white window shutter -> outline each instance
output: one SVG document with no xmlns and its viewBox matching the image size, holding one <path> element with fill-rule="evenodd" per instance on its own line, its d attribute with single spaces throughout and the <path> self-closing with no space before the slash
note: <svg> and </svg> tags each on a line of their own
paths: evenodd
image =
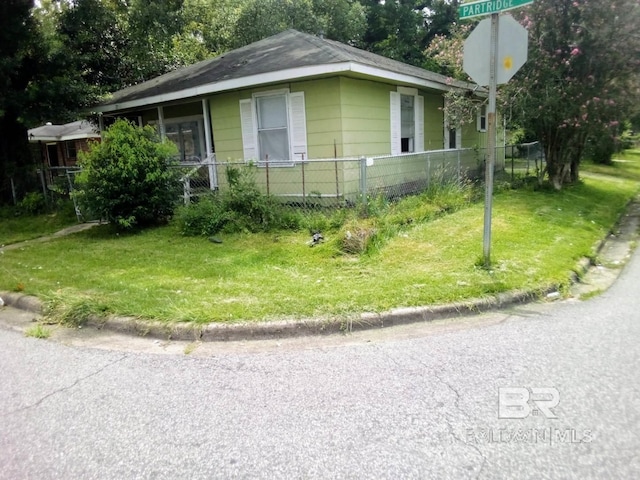
<svg viewBox="0 0 640 480">
<path fill-rule="evenodd" d="M 240 100 L 240 111 L 243 147 L 244 160 L 258 160 L 256 136 L 253 117 L 253 103 L 251 99 Z"/>
<path fill-rule="evenodd" d="M 458 149 L 462 148 L 462 127 L 460 127 L 456 129 L 456 148 Z"/>
<path fill-rule="evenodd" d="M 415 96 L 415 145 L 414 152 L 420 152 L 424 151 L 424 97 L 420 96 Z"/>
<path fill-rule="evenodd" d="M 401 94 L 397 92 L 390 92 L 390 131 L 391 155 L 399 155 L 401 152 Z"/>
<path fill-rule="evenodd" d="M 306 119 L 304 92 L 294 92 L 289 95 L 290 105 L 290 124 L 291 151 L 293 156 L 293 160 L 304 160 L 308 159 L 307 144 Z"/>
</svg>

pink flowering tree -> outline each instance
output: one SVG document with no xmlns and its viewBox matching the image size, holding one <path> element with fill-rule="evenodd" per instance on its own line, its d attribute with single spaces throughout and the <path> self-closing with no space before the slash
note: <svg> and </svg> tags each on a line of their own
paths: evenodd
<svg viewBox="0 0 640 480">
<path fill-rule="evenodd" d="M 510 12 L 529 32 L 528 60 L 510 82 L 499 89 L 499 109 L 509 113 L 511 123 L 523 128 L 542 142 L 545 152 L 548 178 L 556 189 L 579 179 L 579 166 L 587 145 L 611 141 L 619 131 L 619 123 L 637 113 L 640 97 L 640 37 L 637 28 L 640 23 L 640 4 L 637 0 L 536 0 L 532 5 Z M 470 29 L 465 22 L 448 38 L 436 37 L 424 53 L 440 65 L 443 72 L 463 80 L 470 80 L 462 69 L 462 48 L 464 39 Z"/>
<path fill-rule="evenodd" d="M 606 141 L 616 135 L 619 123 L 630 117 L 640 98 L 638 75 L 640 71 L 640 37 L 636 31 L 640 21 L 640 5 L 637 0 L 537 0 L 527 8 L 517 11 L 517 16 L 529 32 L 528 61 L 512 81 L 504 87 L 502 98 L 514 114 L 518 123 L 542 141 L 545 153 L 548 178 L 556 189 L 579 179 L 579 165 L 589 141 L 595 143 Z"/>
</svg>

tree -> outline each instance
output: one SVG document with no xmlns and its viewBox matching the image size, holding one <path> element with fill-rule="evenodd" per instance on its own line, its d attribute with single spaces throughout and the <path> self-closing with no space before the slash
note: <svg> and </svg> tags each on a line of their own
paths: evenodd
<svg viewBox="0 0 640 480">
<path fill-rule="evenodd" d="M 638 78 L 640 63 L 640 37 L 636 32 L 636 26 L 640 20 L 640 7 L 635 0 L 613 0 L 609 2 L 593 2 L 589 0 L 537 0 L 533 4 L 513 13 L 529 31 L 528 60 L 511 81 L 499 89 L 499 102 L 503 110 L 508 107 L 511 121 L 542 142 L 546 161 L 546 175 L 556 189 L 579 179 L 579 166 L 587 145 L 598 145 L 611 153 L 612 139 L 622 122 L 632 117 L 640 99 L 640 85 Z M 443 72 L 457 78 L 468 79 L 461 66 L 464 31 L 471 28 L 463 26 L 458 30 L 454 29 L 451 37 L 436 36 L 427 50 L 428 57 L 440 66 Z M 597 148 L 590 151 L 604 151 Z"/>
<path fill-rule="evenodd" d="M 179 51 L 182 46 L 182 57 L 189 55 L 199 60 L 211 56 L 219 55 L 233 48 L 236 43 L 234 36 L 235 32 L 235 26 L 244 6 L 245 2 L 237 0 L 185 0 L 182 9 L 182 17 L 183 27 L 181 32 L 173 39 Z"/>
<path fill-rule="evenodd" d="M 423 50 L 425 45 L 426 31 L 424 27 L 426 3 L 418 0 L 399 0 L 393 1 L 368 0 L 361 2 L 365 5 L 368 27 L 363 39 L 363 47 L 373 52 L 390 58 L 417 66 L 421 66 L 423 62 Z"/>
<path fill-rule="evenodd" d="M 314 14 L 318 19 L 323 34 L 330 39 L 356 46 L 360 45 L 366 30 L 366 13 L 364 8 L 358 0 L 312 0 Z"/>
<path fill-rule="evenodd" d="M 129 0 L 126 12 L 126 32 L 127 44 L 125 50 L 131 69 L 130 83 L 138 83 L 155 77 L 185 65 L 184 60 L 191 60 L 190 55 L 181 55 L 174 47 L 182 45 L 174 40 L 179 36 L 183 29 L 184 18 L 182 14 L 183 0 Z"/>
<path fill-rule="evenodd" d="M 71 78 L 75 77 L 77 106 L 76 112 L 95 103 L 106 93 L 123 88 L 129 84 L 132 76 L 131 69 L 125 53 L 128 46 L 123 25 L 119 20 L 115 9 L 106 2 L 99 0 L 75 0 L 61 13 L 58 31 L 59 37 L 62 44 L 61 53 L 67 60 L 67 70 Z"/>
<path fill-rule="evenodd" d="M 538 0 L 520 14 L 521 23 L 529 30 L 530 43 L 528 60 L 514 81 L 506 86 L 504 98 L 512 107 L 517 120 L 527 130 L 534 133 L 543 143 L 548 178 L 556 189 L 579 179 L 579 167 L 587 142 L 614 135 L 617 125 L 631 115 L 640 98 L 638 75 L 640 71 L 640 37 L 636 30 L 640 20 L 640 7 L 636 0 L 613 0 L 606 2 L 594 2 L 587 0 Z"/>
<path fill-rule="evenodd" d="M 29 189 L 27 172 L 34 167 L 27 140 L 27 128 L 32 126 L 33 118 L 29 117 L 29 108 L 38 97 L 37 87 L 34 81 L 43 70 L 43 60 L 46 56 L 44 50 L 45 46 L 36 22 L 30 13 L 33 3 L 29 0 L 6 0 L 0 3 L 0 203 L 8 201 L 12 198 L 13 187 L 23 192 Z"/>
<path fill-rule="evenodd" d="M 315 34 L 321 33 L 321 24 L 314 14 L 312 0 L 248 0 L 242 9 L 235 26 L 236 47 L 240 47 L 291 28 L 304 32 Z"/>
<path fill-rule="evenodd" d="M 104 132 L 102 142 L 92 144 L 88 153 L 80 152 L 79 163 L 83 170 L 77 177 L 76 190 L 74 194 L 84 208 L 115 224 L 119 228 L 128 229 L 161 223 L 172 215 L 181 190 L 178 170 L 171 167 L 171 159 L 177 152 L 175 145 L 168 141 L 161 141 L 155 129 L 151 126 L 137 127 L 125 120 L 120 119 Z"/>
</svg>

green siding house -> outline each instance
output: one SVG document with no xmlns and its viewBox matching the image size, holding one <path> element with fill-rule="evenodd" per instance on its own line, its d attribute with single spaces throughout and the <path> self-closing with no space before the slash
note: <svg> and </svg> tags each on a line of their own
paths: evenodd
<svg viewBox="0 0 640 480">
<path fill-rule="evenodd" d="M 449 79 L 441 75 L 337 42 L 292 30 L 288 30 L 209 60 L 179 69 L 151 80 L 114 93 L 109 99 L 95 108 L 103 123 L 110 117 L 126 117 L 142 124 L 156 124 L 162 134 L 178 144 L 182 161 L 206 161 L 227 162 L 250 161 L 260 166 L 294 166 L 317 159 L 352 158 L 407 154 L 428 151 L 486 146 L 484 119 L 479 117 L 477 123 L 460 129 L 447 128 L 443 115 L 444 93 L 453 89 L 473 92 L 475 85 Z"/>
</svg>

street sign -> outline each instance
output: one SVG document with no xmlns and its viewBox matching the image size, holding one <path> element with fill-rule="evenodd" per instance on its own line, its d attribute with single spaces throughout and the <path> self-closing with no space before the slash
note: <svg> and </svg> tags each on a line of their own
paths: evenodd
<svg viewBox="0 0 640 480">
<path fill-rule="evenodd" d="M 493 0 L 495 1 L 476 2 L 461 6 L 459 10 L 460 18 L 467 18 L 486 14 L 490 14 L 490 19 L 483 20 L 474 30 L 464 44 L 463 68 L 479 85 L 488 86 L 489 93 L 487 113 L 487 156 L 485 168 L 485 202 L 483 242 L 483 255 L 485 268 L 490 268 L 491 262 L 490 248 L 491 244 L 491 225 L 493 186 L 493 174 L 496 152 L 496 107 L 497 85 L 508 81 L 527 60 L 528 32 L 509 15 L 499 15 L 500 11 L 512 9 L 532 2 L 534 0 Z"/>
<path fill-rule="evenodd" d="M 500 15 L 498 28 L 499 34 L 499 41 L 497 45 L 496 60 L 496 84 L 503 84 L 508 82 L 527 60 L 528 40 L 528 31 L 509 15 Z M 488 86 L 490 77 L 491 19 L 487 18 L 481 21 L 474 29 L 464 43 L 463 62 L 463 70 L 480 86 Z"/>
<path fill-rule="evenodd" d="M 458 7 L 459 19 L 471 18 L 477 16 L 486 15 L 500 12 L 521 7 L 528 4 L 533 3 L 534 0 L 483 0 L 474 2 L 463 4 Z"/>
</svg>

